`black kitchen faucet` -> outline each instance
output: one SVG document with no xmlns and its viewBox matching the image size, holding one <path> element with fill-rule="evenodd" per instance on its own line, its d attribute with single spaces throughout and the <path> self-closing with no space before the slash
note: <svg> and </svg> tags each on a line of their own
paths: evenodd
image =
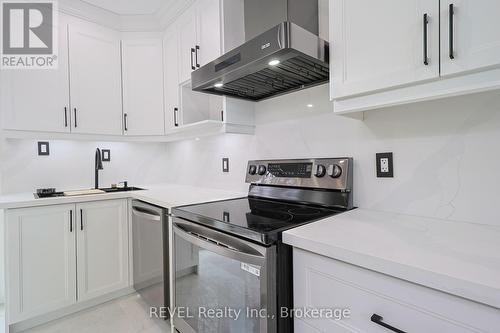
<svg viewBox="0 0 500 333">
<path fill-rule="evenodd" d="M 95 189 L 98 189 L 99 185 L 99 170 L 102 170 L 103 168 L 102 161 L 102 157 L 101 152 L 99 148 L 96 148 L 95 159 Z"/>
</svg>

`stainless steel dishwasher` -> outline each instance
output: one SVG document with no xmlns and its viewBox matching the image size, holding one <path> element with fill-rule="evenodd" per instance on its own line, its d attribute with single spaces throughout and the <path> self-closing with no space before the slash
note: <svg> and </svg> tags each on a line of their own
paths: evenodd
<svg viewBox="0 0 500 333">
<path fill-rule="evenodd" d="M 170 298 L 169 283 L 169 242 L 168 219 L 168 211 L 167 209 L 156 206 L 137 200 L 132 200 L 132 227 L 133 249 L 133 270 L 134 288 L 149 306 L 158 308 L 158 313 L 160 313 L 159 308 L 168 307 Z M 163 312 L 168 314 L 168 310 Z"/>
</svg>

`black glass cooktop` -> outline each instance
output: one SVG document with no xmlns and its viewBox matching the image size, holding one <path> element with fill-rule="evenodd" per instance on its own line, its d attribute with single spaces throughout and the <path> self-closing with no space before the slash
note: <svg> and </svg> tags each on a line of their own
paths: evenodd
<svg viewBox="0 0 500 333">
<path fill-rule="evenodd" d="M 281 232 L 288 229 L 339 213 L 341 211 L 325 208 L 284 202 L 271 200 L 247 197 L 243 198 L 191 205 L 179 207 L 173 209 L 173 215 L 179 217 L 225 231 L 266 244 L 281 239 Z"/>
</svg>

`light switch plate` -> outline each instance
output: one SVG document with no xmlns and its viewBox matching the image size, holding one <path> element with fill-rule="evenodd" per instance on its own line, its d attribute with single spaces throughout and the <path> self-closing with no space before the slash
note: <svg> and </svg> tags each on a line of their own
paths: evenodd
<svg viewBox="0 0 500 333">
<path fill-rule="evenodd" d="M 389 152 L 385 153 L 377 153 L 376 155 L 376 159 L 377 177 L 380 178 L 393 178 L 394 176 L 393 156 L 393 152 Z"/>
<path fill-rule="evenodd" d="M 49 144 L 49 142 L 43 142 L 39 141 L 38 144 L 38 155 L 41 156 L 46 156 L 50 155 Z"/>
<path fill-rule="evenodd" d="M 225 172 L 229 172 L 229 158 L 223 158 L 222 161 L 222 171 Z"/>
<path fill-rule="evenodd" d="M 102 161 L 105 162 L 110 162 L 111 157 L 110 156 L 110 150 L 108 149 L 103 149 L 101 153 L 102 153 Z"/>
</svg>

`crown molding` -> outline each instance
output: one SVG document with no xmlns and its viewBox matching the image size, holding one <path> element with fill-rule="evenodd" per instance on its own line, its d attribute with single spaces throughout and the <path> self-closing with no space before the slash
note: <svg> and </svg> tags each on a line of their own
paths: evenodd
<svg viewBox="0 0 500 333">
<path fill-rule="evenodd" d="M 120 16 L 112 12 L 105 10 L 105 9 L 88 4 L 88 3 L 77 0 L 59 0 L 59 8 L 58 6 L 60 12 L 80 19 L 99 24 L 112 29 L 120 30 L 121 26 L 121 20 Z"/>
<path fill-rule="evenodd" d="M 164 30 L 167 28 L 183 13 L 192 5 L 194 4 L 195 0 L 173 0 L 159 11 L 155 14 L 162 30 Z"/>
<path fill-rule="evenodd" d="M 163 31 L 174 22 L 176 18 L 180 15 L 196 1 L 194 0 L 173 0 L 166 3 L 160 10 L 153 14 L 135 15 L 119 15 L 113 12 L 80 0 L 59 0 L 59 11 L 65 14 L 123 32 L 154 32 Z"/>
</svg>

